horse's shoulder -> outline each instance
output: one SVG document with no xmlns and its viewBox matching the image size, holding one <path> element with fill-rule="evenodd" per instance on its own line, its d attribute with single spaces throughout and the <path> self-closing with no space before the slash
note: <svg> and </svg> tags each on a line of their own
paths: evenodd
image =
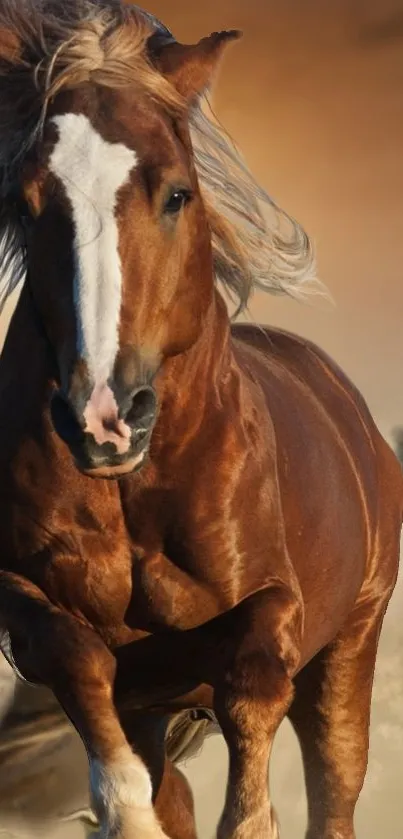
<svg viewBox="0 0 403 839">
<path fill-rule="evenodd" d="M 289 370 L 302 380 L 308 380 L 313 373 L 324 375 L 338 381 L 364 401 L 356 388 L 348 377 L 333 359 L 322 349 L 312 341 L 302 336 L 278 328 L 243 323 L 234 325 L 232 329 L 232 335 L 235 342 L 240 348 L 248 349 L 257 357 L 270 366 L 275 365 Z"/>
<path fill-rule="evenodd" d="M 304 337 L 276 327 L 244 323 L 237 323 L 232 326 L 232 337 L 238 346 L 248 347 L 257 352 L 264 355 L 269 361 L 274 360 L 285 365 L 291 365 L 300 366 L 315 363 L 319 360 L 337 371 L 343 376 L 345 376 L 328 354 L 310 340 Z"/>
<path fill-rule="evenodd" d="M 312 341 L 302 336 L 274 327 L 249 324 L 235 324 L 232 329 L 232 335 L 241 357 L 245 359 L 248 367 L 254 357 L 258 368 L 262 364 L 268 375 L 273 374 L 277 381 L 283 381 L 285 387 L 300 386 L 314 393 L 320 402 L 332 393 L 337 396 L 337 401 L 347 402 L 350 406 L 354 405 L 366 425 L 373 426 L 373 421 L 364 397 L 336 362 L 322 349 Z"/>
</svg>

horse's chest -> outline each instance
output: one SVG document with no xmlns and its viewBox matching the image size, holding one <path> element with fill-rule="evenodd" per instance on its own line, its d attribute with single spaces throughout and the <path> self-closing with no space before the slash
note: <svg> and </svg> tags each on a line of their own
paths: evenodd
<svg viewBox="0 0 403 839">
<path fill-rule="evenodd" d="M 53 603 L 87 621 L 111 641 L 120 636 L 131 593 L 131 551 L 121 516 L 109 506 L 102 516 L 96 516 L 88 505 L 82 504 L 75 509 L 71 506 L 68 516 L 61 505 L 47 516 L 44 524 L 44 516 L 29 528 L 22 539 L 22 527 L 19 528 L 19 540 L 15 543 L 16 549 L 13 566 L 16 571 L 26 576 L 38 585 Z"/>
</svg>

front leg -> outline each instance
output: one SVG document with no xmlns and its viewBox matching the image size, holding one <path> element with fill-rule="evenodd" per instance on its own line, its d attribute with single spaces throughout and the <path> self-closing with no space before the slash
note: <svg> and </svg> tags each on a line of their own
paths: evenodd
<svg viewBox="0 0 403 839">
<path fill-rule="evenodd" d="M 215 710 L 229 750 L 229 775 L 225 806 L 218 830 L 218 839 L 275 839 L 279 836 L 277 821 L 270 800 L 268 786 L 268 768 L 274 737 L 291 703 L 293 695 L 292 678 L 298 665 L 302 622 L 302 610 L 298 597 L 285 589 L 278 587 L 262 591 L 245 601 L 239 608 L 232 645 L 232 651 L 215 686 Z"/>
<path fill-rule="evenodd" d="M 113 701 L 113 689 L 116 665 L 114 657 L 97 634 L 81 621 L 53 606 L 39 588 L 19 575 L 0 572 L 0 609 L 1 621 L 8 629 L 17 666 L 23 675 L 31 681 L 44 684 L 51 688 L 80 735 L 86 748 L 89 760 L 91 792 L 94 808 L 101 826 L 100 838 L 105 839 L 166 839 L 156 817 L 152 803 L 152 786 L 149 773 L 142 759 L 132 751 L 121 726 Z"/>
</svg>

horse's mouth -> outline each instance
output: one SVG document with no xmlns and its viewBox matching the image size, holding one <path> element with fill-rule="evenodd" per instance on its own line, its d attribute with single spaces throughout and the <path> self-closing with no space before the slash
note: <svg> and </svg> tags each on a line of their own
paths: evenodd
<svg viewBox="0 0 403 839">
<path fill-rule="evenodd" d="M 53 426 L 59 438 L 67 445 L 76 467 L 83 474 L 96 478 L 115 480 L 135 472 L 141 469 L 147 457 L 153 429 L 155 423 L 150 421 L 146 427 L 136 427 L 131 430 L 131 437 L 126 439 L 124 449 L 117 444 L 120 438 L 118 434 L 111 434 L 111 439 L 100 442 L 94 434 L 88 431 L 80 425 L 66 398 L 58 391 L 52 396 L 51 405 L 51 416 Z"/>
<path fill-rule="evenodd" d="M 125 461 L 118 463 L 114 463 L 107 460 L 97 463 L 84 465 L 76 460 L 77 468 L 84 474 L 90 477 L 111 480 L 115 480 L 138 471 L 143 467 L 147 453 L 147 449 L 135 455 L 129 456 Z"/>
</svg>

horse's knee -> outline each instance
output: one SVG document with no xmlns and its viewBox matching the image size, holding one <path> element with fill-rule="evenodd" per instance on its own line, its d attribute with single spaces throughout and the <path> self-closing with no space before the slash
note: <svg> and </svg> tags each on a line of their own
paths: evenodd
<svg viewBox="0 0 403 839">
<path fill-rule="evenodd" d="M 44 684 L 55 691 L 64 690 L 71 682 L 75 684 L 77 691 L 89 685 L 98 685 L 105 690 L 111 690 L 115 675 L 116 665 L 115 658 L 97 634 L 70 615 L 55 611 L 50 613 L 45 613 L 39 617 L 28 638 L 26 634 L 19 636 L 13 644 L 13 654 L 18 667 L 27 679 Z"/>
<path fill-rule="evenodd" d="M 256 748 L 265 749 L 285 716 L 292 701 L 294 688 L 282 662 L 273 657 L 263 654 L 252 656 L 238 663 L 224 684 L 216 691 L 215 710 L 224 734 L 228 742 L 245 738 L 250 744 L 254 743 Z"/>
<path fill-rule="evenodd" d="M 262 735 L 265 730 L 268 738 L 272 737 L 289 707 L 293 697 L 293 685 L 292 680 L 299 662 L 301 625 L 299 601 L 289 591 L 269 589 L 258 593 L 245 602 L 232 648 L 221 678 L 216 686 L 215 699 L 216 712 L 224 731 L 229 727 L 229 732 L 235 726 L 239 731 L 250 732 L 256 728 Z"/>
</svg>

